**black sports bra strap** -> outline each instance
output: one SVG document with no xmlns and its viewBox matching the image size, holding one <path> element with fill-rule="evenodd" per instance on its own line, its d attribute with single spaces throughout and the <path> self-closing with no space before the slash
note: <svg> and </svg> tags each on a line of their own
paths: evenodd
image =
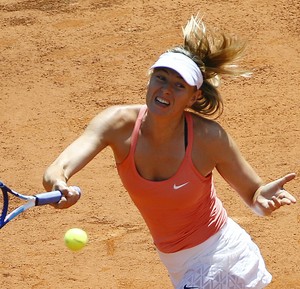
<svg viewBox="0 0 300 289">
<path fill-rule="evenodd" d="M 184 119 L 184 140 L 185 150 L 187 149 L 188 143 L 188 127 L 186 117 Z"/>
</svg>

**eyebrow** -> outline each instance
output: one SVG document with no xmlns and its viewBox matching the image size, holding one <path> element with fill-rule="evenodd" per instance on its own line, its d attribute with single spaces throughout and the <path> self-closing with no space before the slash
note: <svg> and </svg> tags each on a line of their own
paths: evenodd
<svg viewBox="0 0 300 289">
<path fill-rule="evenodd" d="M 183 78 L 178 72 L 172 69 L 168 68 L 160 67 L 162 68 L 155 68 L 156 71 L 163 71 L 168 74 L 170 74 L 169 71 L 169 70 L 173 70 L 175 72 L 176 72 L 177 79 L 178 78 L 182 80 L 184 80 Z"/>
</svg>

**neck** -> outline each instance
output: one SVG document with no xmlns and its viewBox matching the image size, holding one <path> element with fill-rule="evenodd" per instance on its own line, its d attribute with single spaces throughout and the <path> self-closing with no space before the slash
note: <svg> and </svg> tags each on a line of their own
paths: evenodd
<svg viewBox="0 0 300 289">
<path fill-rule="evenodd" d="M 141 128 L 141 133 L 146 137 L 150 138 L 157 143 L 161 143 L 166 142 L 171 139 L 178 136 L 182 136 L 184 129 L 184 115 L 181 115 L 178 119 L 174 118 L 170 119 L 171 118 L 154 117 L 147 112 L 142 123 Z"/>
</svg>

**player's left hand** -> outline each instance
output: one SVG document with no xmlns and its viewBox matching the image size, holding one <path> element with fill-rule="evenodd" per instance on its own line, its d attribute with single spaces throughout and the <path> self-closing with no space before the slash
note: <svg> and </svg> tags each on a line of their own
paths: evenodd
<svg viewBox="0 0 300 289">
<path fill-rule="evenodd" d="M 295 178 L 296 174 L 290 173 L 281 178 L 260 187 L 256 192 L 253 199 L 253 208 L 257 214 L 265 216 L 270 215 L 274 211 L 285 205 L 290 205 L 296 202 L 296 198 L 284 189 L 284 185 Z"/>
</svg>

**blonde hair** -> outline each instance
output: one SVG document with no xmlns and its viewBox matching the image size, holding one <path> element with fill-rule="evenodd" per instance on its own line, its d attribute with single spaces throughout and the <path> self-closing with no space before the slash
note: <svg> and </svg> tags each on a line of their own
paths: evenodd
<svg viewBox="0 0 300 289">
<path fill-rule="evenodd" d="M 245 48 L 245 43 L 240 40 L 236 37 L 227 35 L 221 32 L 212 31 L 207 29 L 202 19 L 198 15 L 191 18 L 183 29 L 183 36 L 184 38 L 183 45 L 177 46 L 168 50 L 170 52 L 182 53 L 191 58 L 199 67 L 203 76 L 204 81 L 201 87 L 202 94 L 201 98 L 196 101 L 190 110 L 203 115 L 209 116 L 217 114 L 216 118 L 221 115 L 223 111 L 223 102 L 220 94 L 217 88 L 220 84 L 221 76 L 225 75 L 234 76 L 240 76 L 249 77 L 251 73 L 238 67 L 237 61 L 241 58 Z"/>
</svg>

